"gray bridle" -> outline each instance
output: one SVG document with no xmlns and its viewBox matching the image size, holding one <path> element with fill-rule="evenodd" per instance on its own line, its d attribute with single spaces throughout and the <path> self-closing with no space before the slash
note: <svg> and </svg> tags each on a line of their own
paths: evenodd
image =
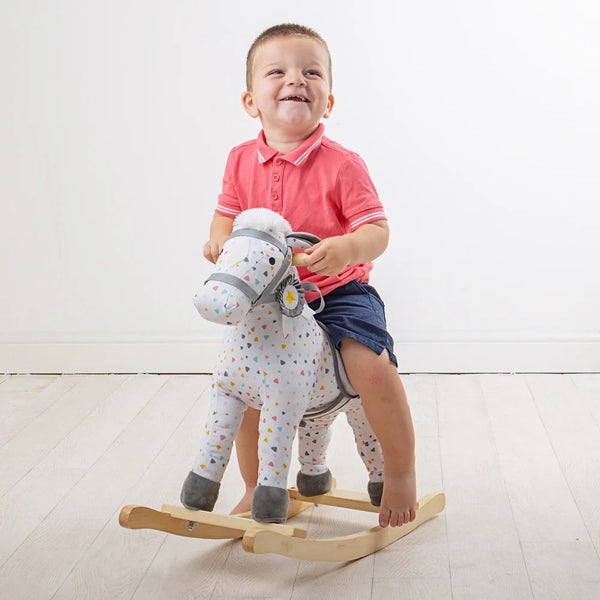
<svg viewBox="0 0 600 600">
<path fill-rule="evenodd" d="M 232 286 L 240 290 L 251 301 L 251 309 L 260 303 L 264 304 L 278 300 L 276 292 L 278 287 L 285 277 L 292 263 L 293 253 L 291 247 L 284 243 L 275 236 L 265 231 L 247 228 L 242 228 L 232 232 L 227 241 L 237 237 L 247 237 L 265 241 L 277 248 L 285 259 L 275 275 L 263 291 L 259 293 L 239 277 L 225 273 L 214 273 L 204 282 L 213 281 L 218 281 Z M 317 236 L 303 232 L 296 232 L 288 235 L 288 237 L 303 241 L 308 245 L 312 245 L 321 240 Z M 316 285 L 309 283 L 300 284 L 301 289 L 319 291 Z M 316 312 L 322 310 L 324 304 L 321 296 L 321 305 Z"/>
</svg>

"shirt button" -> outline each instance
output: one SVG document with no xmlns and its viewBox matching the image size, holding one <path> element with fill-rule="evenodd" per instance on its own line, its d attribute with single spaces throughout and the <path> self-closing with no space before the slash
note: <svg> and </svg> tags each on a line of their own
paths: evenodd
<svg viewBox="0 0 600 600">
<path fill-rule="evenodd" d="M 280 180 L 280 177 L 278 173 L 275 173 L 273 176 L 273 180 L 277 182 L 278 181 Z"/>
<path fill-rule="evenodd" d="M 273 192 L 272 194 L 272 198 L 273 200 L 277 200 L 278 198 L 278 194 L 277 192 Z"/>
</svg>

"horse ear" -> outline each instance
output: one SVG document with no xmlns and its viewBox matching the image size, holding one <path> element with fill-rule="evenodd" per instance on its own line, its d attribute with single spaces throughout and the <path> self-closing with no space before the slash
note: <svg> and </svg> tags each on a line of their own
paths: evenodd
<svg viewBox="0 0 600 600">
<path fill-rule="evenodd" d="M 304 250 L 320 242 L 321 240 L 320 238 L 312 234 L 304 232 L 292 232 L 286 236 L 287 243 L 291 248 Z"/>
</svg>

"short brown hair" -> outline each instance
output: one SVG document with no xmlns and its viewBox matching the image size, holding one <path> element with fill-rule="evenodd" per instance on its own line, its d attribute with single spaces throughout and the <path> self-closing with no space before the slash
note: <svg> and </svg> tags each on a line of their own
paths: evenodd
<svg viewBox="0 0 600 600">
<path fill-rule="evenodd" d="M 269 28 L 262 32 L 255 40 L 251 46 L 246 59 L 246 80 L 247 90 L 251 90 L 253 62 L 257 48 L 262 44 L 271 39 L 278 37 L 284 37 L 301 36 L 308 37 L 317 41 L 323 46 L 327 53 L 329 63 L 328 68 L 328 76 L 331 90 L 332 84 L 332 65 L 331 56 L 326 42 L 317 32 L 310 28 L 298 24 L 288 23 L 276 25 Z"/>
</svg>

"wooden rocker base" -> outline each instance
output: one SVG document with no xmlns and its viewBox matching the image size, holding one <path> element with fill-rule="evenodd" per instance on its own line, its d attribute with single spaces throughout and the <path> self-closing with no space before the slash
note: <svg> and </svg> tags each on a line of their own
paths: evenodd
<svg viewBox="0 0 600 600">
<path fill-rule="evenodd" d="M 153 529 L 187 537 L 214 539 L 241 539 L 245 551 L 257 554 L 274 553 L 296 559 L 333 562 L 354 560 L 376 552 L 408 534 L 444 509 L 445 497 L 443 493 L 431 493 L 420 499 L 415 520 L 399 527 L 376 527 L 350 535 L 324 539 L 308 539 L 306 530 L 288 525 L 261 523 L 251 520 L 249 513 L 234 516 L 202 511 L 193 511 L 177 506 L 163 505 L 161 512 L 142 506 L 124 506 L 119 517 L 120 526 L 131 529 Z M 302 497 L 296 488 L 290 488 L 290 505 L 288 519 L 314 505 L 323 504 L 378 513 L 380 508 L 371 505 L 367 494 L 334 489 L 326 494 L 309 498 Z"/>
</svg>

